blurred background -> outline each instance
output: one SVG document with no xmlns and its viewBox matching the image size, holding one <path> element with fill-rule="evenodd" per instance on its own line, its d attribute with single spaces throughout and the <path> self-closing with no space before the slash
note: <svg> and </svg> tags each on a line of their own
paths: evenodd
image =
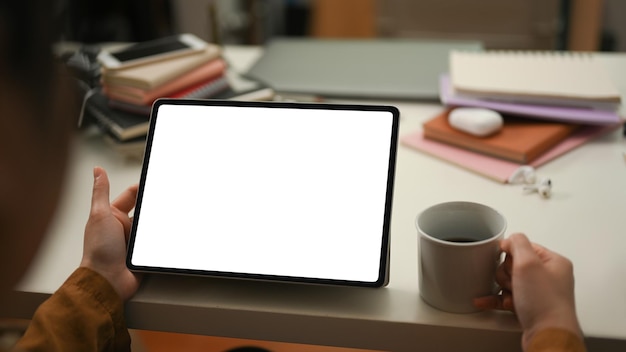
<svg viewBox="0 0 626 352">
<path fill-rule="evenodd" d="M 622 17 L 626 12 L 626 1 L 618 0 L 423 0 L 176 0 L 118 0 L 98 1 L 64 0 L 65 22 L 63 30 L 65 40 L 86 43 L 118 41 L 143 41 L 175 33 L 190 32 L 208 41 L 221 44 L 262 45 L 275 36 L 301 36 L 324 38 L 411 38 L 480 40 L 487 49 L 514 49 L 626 51 L 626 23 Z"/>
</svg>

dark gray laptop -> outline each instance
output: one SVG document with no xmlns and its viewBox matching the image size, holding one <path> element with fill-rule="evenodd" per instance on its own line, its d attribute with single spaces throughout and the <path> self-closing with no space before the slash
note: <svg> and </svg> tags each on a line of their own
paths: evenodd
<svg viewBox="0 0 626 352">
<path fill-rule="evenodd" d="M 480 50 L 482 46 L 479 42 L 469 41 L 459 41 L 387 39 L 341 40 L 337 39 L 306 39 L 278 38 L 271 41 L 266 47 L 263 55 L 249 70 L 248 75 L 269 85 L 279 92 L 314 94 L 324 96 L 367 98 L 416 99 L 438 99 L 439 76 L 448 71 L 448 55 L 451 50 Z"/>
</svg>

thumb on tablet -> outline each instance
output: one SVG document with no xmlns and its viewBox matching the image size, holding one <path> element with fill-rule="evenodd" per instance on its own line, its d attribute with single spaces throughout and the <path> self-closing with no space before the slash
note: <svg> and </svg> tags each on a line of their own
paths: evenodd
<svg viewBox="0 0 626 352">
<path fill-rule="evenodd" d="M 109 190 L 110 186 L 108 176 L 106 172 L 103 168 L 96 166 L 93 170 L 94 178 L 92 198 L 91 205 L 91 211 L 92 215 L 99 212 L 104 211 L 110 211 L 109 194 Z"/>
</svg>

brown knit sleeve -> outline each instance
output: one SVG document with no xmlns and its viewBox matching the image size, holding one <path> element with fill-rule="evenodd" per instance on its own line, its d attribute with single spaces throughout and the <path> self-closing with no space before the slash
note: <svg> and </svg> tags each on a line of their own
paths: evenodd
<svg viewBox="0 0 626 352">
<path fill-rule="evenodd" d="M 130 351 L 130 336 L 126 327 L 123 314 L 123 302 L 109 282 L 96 272 L 86 268 L 78 268 L 53 295 L 38 308 L 29 326 L 24 335 L 17 344 L 16 351 Z"/>
<path fill-rule="evenodd" d="M 526 352 L 585 352 L 586 350 L 584 343 L 579 336 L 567 330 L 554 328 L 538 331 L 532 338 L 529 345 L 526 350 Z"/>
</svg>

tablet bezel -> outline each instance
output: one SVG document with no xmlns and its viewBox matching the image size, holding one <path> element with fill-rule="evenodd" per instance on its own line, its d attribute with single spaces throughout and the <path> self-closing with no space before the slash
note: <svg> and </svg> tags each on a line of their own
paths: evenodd
<svg viewBox="0 0 626 352">
<path fill-rule="evenodd" d="M 389 275 L 390 251 L 390 232 L 397 149 L 398 145 L 399 111 L 396 107 L 384 105 L 330 104 L 322 103 L 268 102 L 233 101 L 229 100 L 197 100 L 175 99 L 159 99 L 153 105 L 150 118 L 150 127 L 146 140 L 146 144 L 134 215 L 134 219 L 129 237 L 126 264 L 129 269 L 135 272 L 176 274 L 200 276 L 287 282 L 348 286 L 375 287 L 382 287 L 388 285 Z M 257 107 L 277 109 L 306 109 L 329 110 L 371 111 L 389 112 L 392 116 L 391 137 L 389 143 L 389 158 L 387 174 L 387 186 L 385 200 L 381 247 L 379 259 L 378 279 L 374 281 L 359 281 L 289 276 L 197 270 L 193 269 L 170 268 L 136 265 L 132 264 L 132 258 L 138 221 L 141 214 L 142 198 L 149 165 L 155 128 L 158 121 L 159 108 L 165 105 L 191 105 L 233 107 L 245 107 L 252 108 Z"/>
</svg>

